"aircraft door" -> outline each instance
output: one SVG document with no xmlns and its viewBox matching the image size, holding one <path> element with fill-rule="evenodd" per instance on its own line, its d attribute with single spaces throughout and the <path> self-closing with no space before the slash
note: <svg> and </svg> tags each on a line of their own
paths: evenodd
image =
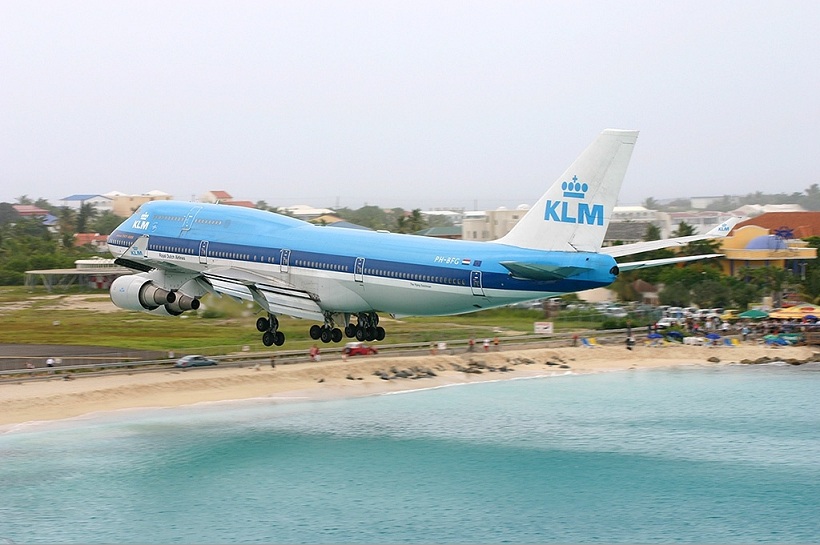
<svg viewBox="0 0 820 545">
<path fill-rule="evenodd" d="M 200 241 L 199 252 L 199 264 L 207 264 L 207 258 L 208 244 L 209 244 L 207 240 L 202 240 L 204 241 Z"/>
<path fill-rule="evenodd" d="M 361 257 L 357 257 L 355 262 L 354 269 L 354 280 L 361 283 L 363 282 L 364 268 L 365 259 Z"/>
<path fill-rule="evenodd" d="M 472 270 L 470 277 L 470 282 L 473 295 L 481 296 L 485 295 L 483 290 L 482 281 L 482 271 Z"/>
<path fill-rule="evenodd" d="M 289 273 L 289 261 L 291 250 L 287 249 L 280 250 L 280 273 Z"/>
<path fill-rule="evenodd" d="M 190 230 L 197 215 L 202 208 L 197 206 L 191 209 L 186 217 L 182 227 L 180 235 L 184 234 Z"/>
</svg>

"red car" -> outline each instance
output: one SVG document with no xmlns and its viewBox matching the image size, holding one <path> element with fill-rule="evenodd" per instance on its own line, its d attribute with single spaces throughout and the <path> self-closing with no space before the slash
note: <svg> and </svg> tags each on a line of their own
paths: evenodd
<svg viewBox="0 0 820 545">
<path fill-rule="evenodd" d="M 376 348 L 371 346 L 366 345 L 360 342 L 351 342 L 347 343 L 343 350 L 343 354 L 347 356 L 376 354 L 378 352 Z"/>
</svg>

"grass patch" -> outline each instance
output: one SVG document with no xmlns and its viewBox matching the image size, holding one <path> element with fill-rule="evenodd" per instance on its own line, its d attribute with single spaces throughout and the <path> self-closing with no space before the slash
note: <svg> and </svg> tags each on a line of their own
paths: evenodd
<svg viewBox="0 0 820 545">
<path fill-rule="evenodd" d="M 208 295 L 203 298 L 203 308 L 197 313 L 189 312 L 177 317 L 162 316 L 114 309 L 110 312 L 63 308 L 56 310 L 48 306 L 62 303 L 68 294 L 48 294 L 42 291 L 33 295 L 22 287 L 2 287 L 0 291 L 0 303 L 7 303 L 9 308 L 1 309 L 3 326 L 0 330 L 0 343 L 88 345 L 133 349 L 207 353 L 212 354 L 240 351 L 247 346 L 252 351 L 269 351 L 273 348 L 265 347 L 255 326 L 256 318 L 264 315 L 256 305 Z M 601 321 L 579 320 L 577 316 L 546 318 L 541 310 L 500 308 L 462 315 L 438 317 L 412 317 L 396 320 L 382 315 L 381 324 L 387 331 L 387 343 L 430 342 L 474 338 L 478 339 L 498 337 L 502 339 L 532 333 L 535 321 L 553 321 L 556 332 L 597 328 Z M 308 330 L 315 322 L 279 316 L 281 330 L 286 336 L 285 350 L 307 350 L 315 342 L 309 337 Z M 83 298 L 84 302 L 108 302 L 108 297 L 100 292 L 90 293 L 86 291 L 79 294 L 92 296 Z M 13 303 L 25 301 L 25 308 L 15 309 Z"/>
</svg>

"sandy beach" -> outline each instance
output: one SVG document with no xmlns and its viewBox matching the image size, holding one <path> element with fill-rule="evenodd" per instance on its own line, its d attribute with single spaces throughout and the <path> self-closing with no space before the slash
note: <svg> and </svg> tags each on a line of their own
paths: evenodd
<svg viewBox="0 0 820 545">
<path fill-rule="evenodd" d="M 386 357 L 374 356 L 284 365 L 275 367 L 250 365 L 240 368 L 204 368 L 94 377 L 27 382 L 8 382 L 0 384 L 0 431 L 25 422 L 65 419 L 93 413 L 133 408 L 171 407 L 206 402 L 255 398 L 300 399 L 324 399 L 362 396 L 463 383 L 573 373 L 595 373 L 687 365 L 719 365 L 755 361 L 763 357 L 779 360 L 812 360 L 815 353 L 814 347 L 770 348 L 755 344 L 733 347 L 671 346 L 659 347 L 637 346 L 630 352 L 623 345 L 542 349 L 481 352 L 413 357 Z"/>
</svg>

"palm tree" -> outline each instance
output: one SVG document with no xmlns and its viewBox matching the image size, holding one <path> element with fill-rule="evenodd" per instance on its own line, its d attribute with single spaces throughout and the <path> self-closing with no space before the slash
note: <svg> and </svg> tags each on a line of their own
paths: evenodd
<svg viewBox="0 0 820 545">
<path fill-rule="evenodd" d="M 82 203 L 76 217 L 76 233 L 85 233 L 91 221 L 97 214 L 96 208 L 90 203 Z"/>
<path fill-rule="evenodd" d="M 413 233 L 425 229 L 427 224 L 422 215 L 420 209 L 415 209 L 408 215 L 400 216 L 397 222 L 398 226 L 398 232 L 403 233 Z"/>
<path fill-rule="evenodd" d="M 58 218 L 58 227 L 62 244 L 64 247 L 69 248 L 73 246 L 73 241 L 76 230 L 76 214 L 74 210 L 68 207 L 61 207 Z"/>
<path fill-rule="evenodd" d="M 643 205 L 646 209 L 651 210 L 656 210 L 660 208 L 660 204 L 657 200 L 652 197 L 648 197 L 648 198 L 644 200 Z"/>
</svg>

